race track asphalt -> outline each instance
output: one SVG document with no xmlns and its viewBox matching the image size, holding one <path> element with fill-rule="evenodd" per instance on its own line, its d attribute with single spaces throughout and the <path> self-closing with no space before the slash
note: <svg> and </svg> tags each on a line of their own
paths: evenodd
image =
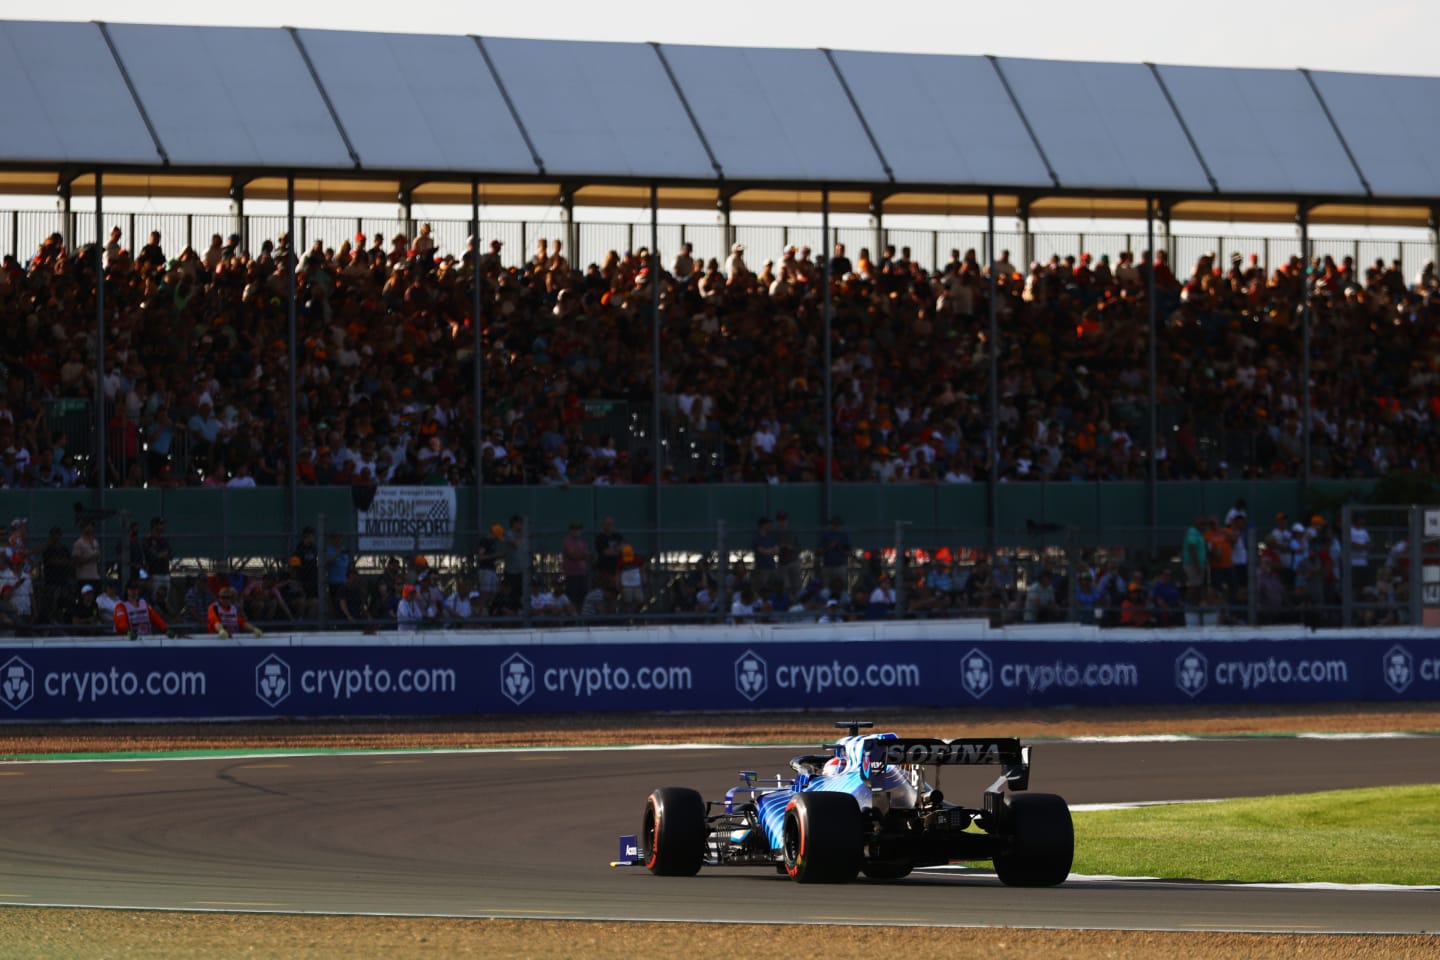
<svg viewBox="0 0 1440 960">
<path fill-rule="evenodd" d="M 734 783 L 736 770 L 782 773 L 796 748 L 559 750 L 0 764 L 5 814 L 0 841 L 0 903 L 176 909 L 510 917 L 778 922 L 838 922 L 1191 930 L 1432 933 L 1440 924 L 1440 892 L 1281 889 L 1192 882 L 1074 880 L 1050 889 L 1010 889 L 984 874 L 925 873 L 892 883 L 861 881 L 847 888 L 802 886 L 762 869 L 711 869 L 692 879 L 657 878 L 638 868 L 612 868 L 618 834 L 636 832 L 646 794 L 659 785 L 694 786 L 713 799 Z M 1437 780 L 1440 737 L 1360 740 L 1250 739 L 1131 743 L 1042 742 L 1036 745 L 1031 789 L 1062 794 L 1071 803 L 1219 798 Z M 949 798 L 975 804 L 995 768 L 946 768 L 944 787 Z"/>
</svg>

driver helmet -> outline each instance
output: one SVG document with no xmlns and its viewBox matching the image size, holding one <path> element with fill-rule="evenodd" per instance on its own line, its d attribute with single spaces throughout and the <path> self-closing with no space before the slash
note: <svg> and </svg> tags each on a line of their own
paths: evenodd
<svg viewBox="0 0 1440 960">
<path fill-rule="evenodd" d="M 823 775 L 828 776 L 832 776 L 840 774 L 843 770 L 845 765 L 844 759 L 840 757 L 834 757 L 826 762 L 822 771 Z"/>
</svg>

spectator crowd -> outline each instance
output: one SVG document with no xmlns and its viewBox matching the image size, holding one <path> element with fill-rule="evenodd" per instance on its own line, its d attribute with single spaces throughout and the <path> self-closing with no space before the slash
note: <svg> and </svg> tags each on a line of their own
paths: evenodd
<svg viewBox="0 0 1440 960">
<path fill-rule="evenodd" d="M 1222 518 L 1198 516 L 1178 545 L 1178 556 L 1129 558 L 1111 551 L 913 549 L 902 555 L 857 547 L 838 515 L 817 536 L 793 530 L 784 511 L 758 520 L 753 533 L 722 561 L 717 554 L 698 554 L 684 561 L 645 556 L 607 516 L 592 537 L 573 522 L 561 542 L 538 550 L 523 518 L 515 516 L 483 533 L 472 555 L 376 556 L 361 564 L 348 537 L 334 531 L 322 540 L 307 526 L 286 558 L 245 567 L 177 559 L 162 516 L 102 546 L 95 522 L 86 516 L 73 540 L 57 525 L 38 549 L 28 538 L 25 518 L 13 519 L 0 566 L 0 632 L 162 633 L 262 634 L 262 627 L 319 625 L 351 630 L 461 628 L 534 622 L 612 624 L 654 618 L 738 623 L 980 617 L 995 625 L 1070 622 L 1096 626 L 1152 628 L 1299 623 L 1313 627 L 1341 625 L 1343 590 L 1349 588 L 1353 624 L 1376 626 L 1410 623 L 1410 558 L 1406 539 L 1390 528 L 1388 543 L 1372 538 L 1363 514 L 1353 512 L 1348 532 L 1333 531 L 1320 514 L 1292 524 L 1282 512 L 1270 528 L 1252 527 L 1243 499 Z"/>
<path fill-rule="evenodd" d="M 1376 477 L 1390 470 L 1437 467 L 1437 277 L 1432 263 L 1408 283 L 1399 264 L 1291 260 L 1267 275 L 1253 256 L 1224 264 L 1207 255 L 1178 277 L 1162 252 L 1014 264 L 1004 252 L 990 265 L 956 249 L 938 271 L 922 270 L 906 248 L 818 256 L 792 246 L 759 263 L 738 243 L 724 262 L 694 258 L 688 245 L 667 266 L 645 248 L 572 267 L 558 241 L 541 241 L 523 264 L 505 259 L 499 240 L 442 256 L 427 225 L 413 237 L 375 235 L 296 251 L 285 235 L 247 251 L 235 236 L 171 255 L 158 232 L 133 251 L 116 227 L 103 253 L 106 315 L 103 356 L 97 356 L 95 258 L 90 247 L 72 253 L 55 234 L 26 262 L 9 255 L 0 268 L 5 393 L 0 398 L 0 484 L 11 488 L 97 485 L 101 479 L 87 434 L 50 421 L 51 401 L 94 398 L 97 369 L 104 385 L 107 452 L 103 482 L 113 486 L 270 485 L 286 483 L 291 415 L 299 437 L 298 475 L 302 484 L 472 483 L 625 484 L 654 479 L 649 447 L 590 419 L 592 401 L 651 402 L 652 283 L 659 286 L 661 397 L 666 424 L 714 455 L 662 464 L 665 482 L 815 481 L 823 473 L 823 283 L 833 291 L 834 478 L 847 481 L 966 482 L 990 478 L 990 350 L 997 349 L 998 478 L 1004 481 L 1137 479 L 1148 475 L 1148 280 L 1153 273 L 1159 316 L 1155 462 L 1161 479 L 1297 477 L 1305 452 L 1302 304 L 1310 303 L 1310 474 L 1320 477 Z M 473 380 L 472 276 L 482 275 L 483 422 L 477 449 Z M 297 409 L 288 409 L 288 264 L 297 268 Z M 989 279 L 995 277 L 999 342 L 989 343 Z"/>
</svg>

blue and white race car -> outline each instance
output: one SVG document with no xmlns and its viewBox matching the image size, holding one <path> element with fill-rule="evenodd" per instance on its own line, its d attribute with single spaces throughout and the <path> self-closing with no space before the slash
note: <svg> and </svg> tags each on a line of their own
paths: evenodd
<svg viewBox="0 0 1440 960">
<path fill-rule="evenodd" d="M 828 753 L 797 756 L 790 761 L 795 776 L 762 781 L 753 771 L 741 771 L 742 784 L 728 790 L 723 801 L 705 801 L 697 791 L 680 787 L 661 787 L 648 796 L 639 837 L 621 837 L 622 862 L 642 865 L 658 876 L 694 876 L 704 866 L 770 866 L 800 882 L 847 883 L 862 873 L 873 879 L 899 879 L 917 867 L 989 859 L 1002 883 L 1023 886 L 1056 886 L 1068 877 L 1073 857 L 1073 826 L 1067 802 L 1055 794 L 1027 793 L 1031 751 L 1014 738 L 939 739 L 898 737 L 895 733 L 860 734 L 874 725 L 863 720 L 836 723 L 850 733 L 827 747 Z M 948 802 L 939 788 L 939 771 L 945 765 L 998 764 L 1002 775 L 985 790 L 982 807 L 970 808 Z M 926 767 L 935 767 L 934 783 L 925 778 Z"/>
</svg>

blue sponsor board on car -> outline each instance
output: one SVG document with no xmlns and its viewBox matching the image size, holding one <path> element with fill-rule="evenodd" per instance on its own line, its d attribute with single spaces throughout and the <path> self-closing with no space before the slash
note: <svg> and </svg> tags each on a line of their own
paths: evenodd
<svg viewBox="0 0 1440 960">
<path fill-rule="evenodd" d="M 722 643 L 502 644 L 221 646 L 200 644 L 135 645 L 42 645 L 0 648 L 0 717 L 10 720 L 192 718 L 291 716 L 411 716 L 488 713 L 987 705 L 996 706 L 1420 700 L 1440 698 L 1440 638 L 1410 634 L 1400 638 L 1353 635 L 1291 639 L 1054 641 L 1048 640 Z"/>
</svg>

